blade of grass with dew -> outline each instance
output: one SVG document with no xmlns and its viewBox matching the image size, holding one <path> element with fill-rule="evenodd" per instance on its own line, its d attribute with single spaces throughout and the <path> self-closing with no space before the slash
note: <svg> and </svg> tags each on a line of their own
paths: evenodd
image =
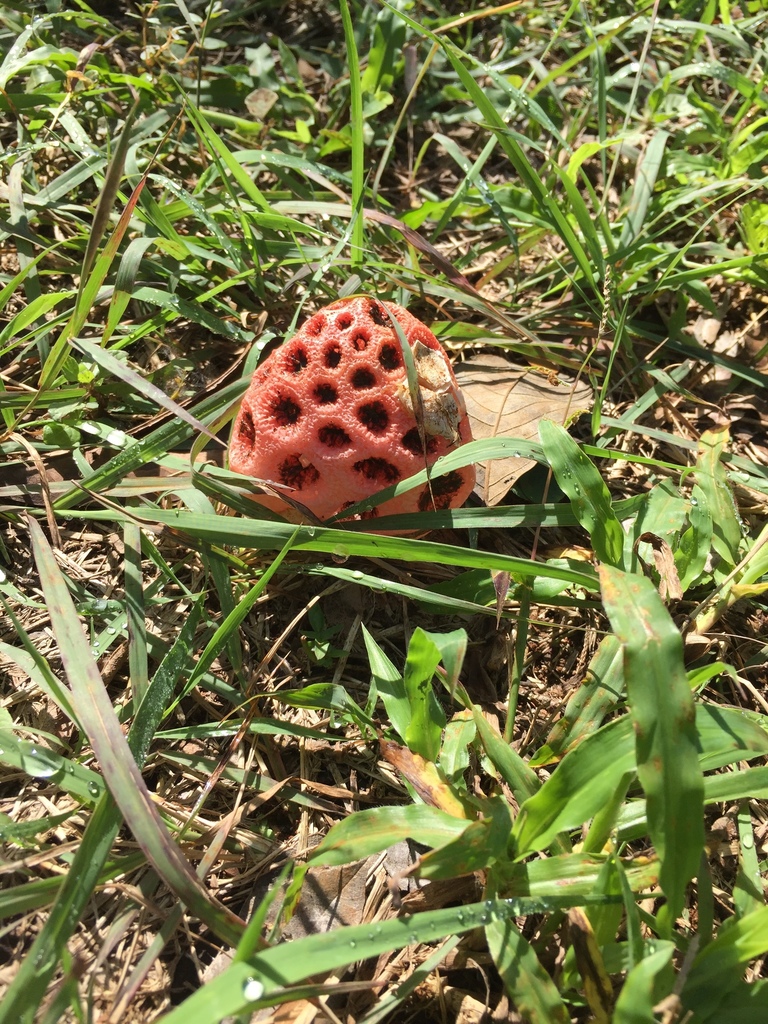
<svg viewBox="0 0 768 1024">
<path fill-rule="evenodd" d="M 638 775 L 646 795 L 649 832 L 661 861 L 660 884 L 668 900 L 658 916 L 662 937 L 670 935 L 675 921 L 684 904 L 686 887 L 696 872 L 704 842 L 703 811 L 704 787 L 698 759 L 695 707 L 684 669 L 682 638 L 650 581 L 607 566 L 599 567 L 604 603 L 614 631 L 624 647 L 624 671 L 631 716 L 635 731 Z"/>
<path fill-rule="evenodd" d="M 573 900 L 553 894 L 551 898 L 496 900 L 411 915 L 379 923 L 340 928 L 328 934 L 315 935 L 288 943 L 281 943 L 251 957 L 233 964 L 164 1018 L 164 1024 L 212 1024 L 231 1014 L 255 1011 L 300 997 L 303 992 L 295 987 L 310 977 L 339 969 L 351 963 L 376 957 L 386 952 L 411 945 L 438 942 L 448 935 L 461 934 L 492 922 L 547 911 L 555 911 L 574 904 Z M 593 902 L 589 897 L 575 897 L 579 905 L 605 902 L 605 897 Z"/>
<path fill-rule="evenodd" d="M 31 777 L 43 777 L 50 780 L 51 784 L 86 804 L 92 803 L 100 798 L 104 790 L 103 780 L 97 773 L 79 764 L 75 761 L 37 743 L 20 739 L 11 730 L 1 729 L 0 734 L 2 745 L 0 763 L 6 764 Z"/>
<path fill-rule="evenodd" d="M 739 868 L 733 889 L 735 914 L 741 919 L 765 906 L 766 900 L 760 867 L 750 804 L 742 800 L 737 813 L 737 824 L 739 836 Z"/>
<path fill-rule="evenodd" d="M 32 546 L 48 608 L 75 704 L 98 758 L 107 784 L 140 845 L 160 876 L 189 908 L 223 938 L 236 946 L 243 923 L 223 907 L 217 906 L 199 881 L 169 834 L 140 774 L 105 689 L 103 681 L 80 628 L 80 623 L 58 566 L 38 524 L 32 519 L 28 519 Z"/>
</svg>

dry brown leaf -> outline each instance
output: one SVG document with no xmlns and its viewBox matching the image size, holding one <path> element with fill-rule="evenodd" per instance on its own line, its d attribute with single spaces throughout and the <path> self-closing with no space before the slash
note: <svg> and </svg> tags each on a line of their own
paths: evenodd
<svg viewBox="0 0 768 1024">
<path fill-rule="evenodd" d="M 563 379 L 562 374 L 543 374 L 528 367 L 517 366 L 502 356 L 491 354 L 472 355 L 454 368 L 465 400 L 474 438 L 479 439 L 506 436 L 528 440 L 538 439 L 538 422 L 545 417 L 559 423 L 567 423 L 578 414 L 589 410 L 592 403 L 592 390 L 586 382 Z M 511 457 L 477 465 L 476 493 L 490 506 L 498 504 L 515 481 L 535 464 L 531 459 Z"/>
<path fill-rule="evenodd" d="M 277 93 L 270 89 L 266 88 L 257 88 L 248 94 L 245 99 L 245 103 L 249 113 L 255 120 L 260 121 L 264 119 L 279 97 Z"/>
</svg>

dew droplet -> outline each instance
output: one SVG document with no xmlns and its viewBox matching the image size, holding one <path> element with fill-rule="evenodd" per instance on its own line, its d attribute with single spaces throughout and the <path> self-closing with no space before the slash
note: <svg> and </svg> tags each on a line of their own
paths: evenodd
<svg viewBox="0 0 768 1024">
<path fill-rule="evenodd" d="M 316 532 L 316 528 L 314 526 L 311 526 L 307 527 L 307 534 L 310 538 L 314 537 Z"/>
<path fill-rule="evenodd" d="M 415 944 L 419 942 L 418 936 L 415 932 L 411 932 L 409 936 L 409 941 L 411 944 Z"/>
<path fill-rule="evenodd" d="M 338 564 L 344 564 L 349 559 L 349 553 L 348 549 L 342 546 L 339 546 L 332 551 L 332 560 Z"/>
<path fill-rule="evenodd" d="M 94 780 L 88 783 L 87 787 L 89 794 L 94 797 L 98 797 L 100 793 L 100 787 Z"/>
<path fill-rule="evenodd" d="M 696 506 L 698 505 L 698 501 L 695 497 L 691 497 L 690 502 L 691 506 Z"/>
<path fill-rule="evenodd" d="M 363 572 L 359 570 L 355 570 L 352 575 L 355 580 L 361 580 L 365 577 L 364 576 Z"/>
<path fill-rule="evenodd" d="M 23 758 L 23 766 L 25 771 L 31 776 L 37 778 L 50 778 L 60 770 L 61 766 L 58 760 L 53 757 L 49 752 L 37 748 L 33 746 Z"/>
<path fill-rule="evenodd" d="M 252 977 L 248 977 L 243 984 L 243 996 L 246 1001 L 251 1002 L 259 1000 L 264 993 L 264 986 L 260 981 Z"/>
<path fill-rule="evenodd" d="M 351 949 L 355 949 L 356 947 L 356 941 L 354 940 L 350 940 L 349 943 L 349 945 Z"/>
</svg>

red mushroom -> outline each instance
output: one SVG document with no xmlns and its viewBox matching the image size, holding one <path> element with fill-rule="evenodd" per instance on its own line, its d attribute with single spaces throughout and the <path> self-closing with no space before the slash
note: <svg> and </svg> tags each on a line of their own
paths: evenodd
<svg viewBox="0 0 768 1024">
<path fill-rule="evenodd" d="M 428 466 L 472 437 L 464 403 L 446 353 L 430 330 L 401 306 L 366 297 L 337 300 L 307 320 L 297 334 L 269 356 L 255 372 L 234 425 L 229 454 L 230 469 L 277 486 L 323 520 Z M 363 513 L 364 517 L 456 507 L 464 503 L 475 483 L 474 467 L 469 466 L 447 473 Z M 419 380 L 421 432 L 413 408 L 399 335 L 389 316 L 395 318 L 410 346 Z M 272 495 L 259 496 L 259 501 L 274 510 L 291 515 L 291 505 Z"/>
</svg>

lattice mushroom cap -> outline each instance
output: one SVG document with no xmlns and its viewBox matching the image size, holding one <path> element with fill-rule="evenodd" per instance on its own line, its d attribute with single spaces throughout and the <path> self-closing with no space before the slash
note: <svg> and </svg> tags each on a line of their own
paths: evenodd
<svg viewBox="0 0 768 1024">
<path fill-rule="evenodd" d="M 337 300 L 311 317 L 296 334 L 268 357 L 255 372 L 234 425 L 229 458 L 231 470 L 286 488 L 286 493 L 323 520 L 424 468 L 472 438 L 465 406 L 447 356 L 431 330 L 400 306 L 364 297 Z M 364 518 L 461 506 L 476 482 L 474 468 L 470 466 L 433 479 L 430 487 L 423 485 L 364 513 Z M 396 319 L 412 349 L 419 379 L 426 445 L 425 454 L 410 396 L 399 337 L 386 310 Z M 260 503 L 290 516 L 291 506 L 273 496 L 259 496 Z"/>
</svg>

